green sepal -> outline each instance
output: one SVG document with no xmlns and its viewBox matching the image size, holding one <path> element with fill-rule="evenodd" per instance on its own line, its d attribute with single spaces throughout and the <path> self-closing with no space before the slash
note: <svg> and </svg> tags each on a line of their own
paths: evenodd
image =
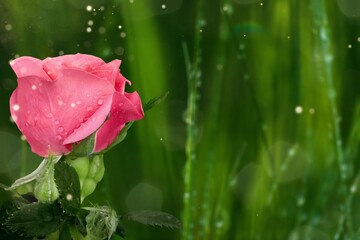
<svg viewBox="0 0 360 240">
<path fill-rule="evenodd" d="M 85 157 L 90 156 L 93 152 L 95 143 L 96 133 L 98 132 L 95 132 L 83 140 L 78 144 L 73 144 L 73 148 L 72 152 L 66 157 L 73 159 L 80 157 Z"/>
<path fill-rule="evenodd" d="M 151 109 L 163 101 L 168 96 L 169 92 L 168 90 L 167 92 L 166 92 L 159 96 L 151 99 L 146 103 L 143 106 L 143 111 L 145 112 Z"/>
<path fill-rule="evenodd" d="M 54 170 L 55 180 L 58 188 L 59 194 L 59 201 L 64 211 L 70 215 L 75 215 L 79 212 L 81 202 L 80 201 L 80 185 L 79 178 L 74 168 L 72 167 L 64 161 L 59 161 L 55 166 L 55 172 Z"/>
<path fill-rule="evenodd" d="M 114 141 L 105 149 L 98 154 L 102 154 L 105 153 L 118 144 L 124 140 L 127 135 L 128 130 L 130 129 L 134 122 L 135 121 L 130 121 L 132 122 L 128 122 L 122 129 Z M 151 109 L 160 103 L 168 96 L 169 92 L 170 91 L 168 91 L 163 94 L 159 96 L 149 100 L 147 103 L 143 104 L 143 111 L 145 112 Z"/>
<path fill-rule="evenodd" d="M 37 177 L 36 180 L 34 188 L 34 194 L 37 199 L 42 202 L 47 202 L 54 201 L 59 197 L 59 193 L 55 182 L 54 173 L 55 166 L 60 159 L 61 157 L 56 156 L 58 157 L 49 156 L 45 164 L 45 166 L 41 171 Z"/>
<path fill-rule="evenodd" d="M 139 211 L 134 211 L 120 217 L 122 218 L 119 219 L 125 220 L 129 220 L 137 222 L 146 225 L 165 227 L 176 229 L 181 229 L 182 225 L 180 221 L 175 217 L 167 213 L 159 211 L 147 210 L 143 210 Z"/>
<path fill-rule="evenodd" d="M 18 235 L 28 237 L 43 237 L 47 235 L 52 233 L 60 228 L 65 220 L 66 216 L 58 202 L 37 202 L 24 205 L 20 207 L 15 211 L 9 217 L 4 224 L 7 228 Z"/>
</svg>

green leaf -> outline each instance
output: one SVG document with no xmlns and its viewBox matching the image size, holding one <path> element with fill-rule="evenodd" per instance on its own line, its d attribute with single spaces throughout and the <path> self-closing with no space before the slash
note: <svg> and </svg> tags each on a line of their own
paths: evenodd
<svg viewBox="0 0 360 240">
<path fill-rule="evenodd" d="M 59 229 L 62 225 L 65 220 L 65 216 L 61 207 L 57 202 L 46 203 L 44 202 L 38 202 L 24 205 L 19 208 L 9 217 L 5 223 L 5 226 L 12 231 L 28 237 L 42 237 L 47 235 Z"/>
<path fill-rule="evenodd" d="M 168 91 L 163 94 L 150 100 L 146 103 L 143 105 L 143 109 L 144 111 L 145 112 L 151 109 L 163 101 L 168 96 L 169 92 L 170 91 Z"/>
<path fill-rule="evenodd" d="M 10 216 L 21 207 L 25 205 L 30 204 L 30 202 L 23 198 L 21 197 L 17 197 L 19 198 L 14 198 L 10 200 L 3 203 L 0 210 L 0 239 L 3 240 L 21 240 L 25 239 L 25 238 L 7 228 L 3 223 L 5 223 Z"/>
<path fill-rule="evenodd" d="M 81 202 L 80 201 L 80 185 L 79 178 L 74 168 L 72 167 L 64 161 L 59 161 L 55 166 L 55 172 L 54 170 L 55 180 L 58 188 L 59 194 L 59 200 L 61 205 L 65 212 L 71 215 L 75 215 L 79 212 Z"/>
<path fill-rule="evenodd" d="M 182 225 L 180 221 L 175 217 L 167 213 L 159 211 L 146 210 L 142 210 L 142 211 L 131 212 L 121 217 L 123 218 L 121 219 L 135 221 L 140 223 L 146 225 L 165 227 L 177 229 L 181 229 Z"/>
</svg>

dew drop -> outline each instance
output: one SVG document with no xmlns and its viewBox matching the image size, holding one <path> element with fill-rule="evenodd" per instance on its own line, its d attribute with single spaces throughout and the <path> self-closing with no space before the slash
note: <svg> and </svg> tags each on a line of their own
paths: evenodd
<svg viewBox="0 0 360 240">
<path fill-rule="evenodd" d="M 75 103 L 71 103 L 70 105 L 73 109 L 76 105 Z"/>
<path fill-rule="evenodd" d="M 59 131 L 57 132 L 61 132 L 60 133 L 64 131 L 64 128 L 63 127 L 59 127 L 57 130 Z"/>
<path fill-rule="evenodd" d="M 63 139 L 62 136 L 59 135 L 55 138 L 57 138 L 57 140 L 61 141 Z"/>
<path fill-rule="evenodd" d="M 13 107 L 12 107 L 14 111 L 19 111 L 20 107 L 18 104 L 14 104 Z"/>
<path fill-rule="evenodd" d="M 35 85 L 33 85 L 31 86 L 32 90 L 36 90 L 37 88 L 37 86 Z"/>
<path fill-rule="evenodd" d="M 59 120 L 55 120 L 54 123 L 56 125 L 58 125 L 60 123 Z"/>
<path fill-rule="evenodd" d="M 66 200 L 71 201 L 73 200 L 73 195 L 69 193 L 66 195 Z"/>
<path fill-rule="evenodd" d="M 102 105 L 104 101 L 103 99 L 100 99 L 97 101 L 98 105 Z"/>
<path fill-rule="evenodd" d="M 166 7 L 165 3 L 164 5 L 163 3 L 161 6 L 162 9 L 165 9 Z"/>
<path fill-rule="evenodd" d="M 87 27 L 86 30 L 86 32 L 90 33 L 92 30 L 92 28 L 91 27 Z"/>
</svg>

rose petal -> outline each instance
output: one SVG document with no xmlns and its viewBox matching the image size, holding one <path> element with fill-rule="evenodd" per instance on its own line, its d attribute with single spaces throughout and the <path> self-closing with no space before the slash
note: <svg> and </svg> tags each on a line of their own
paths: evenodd
<svg viewBox="0 0 360 240">
<path fill-rule="evenodd" d="M 46 80 L 49 81 L 51 80 L 47 75 L 45 71 L 42 69 L 41 65 L 41 61 L 35 58 L 31 57 L 21 57 L 12 61 L 10 64 L 12 68 L 16 74 L 18 78 L 26 77 L 27 76 L 37 76 Z"/>
<path fill-rule="evenodd" d="M 117 92 L 114 95 L 109 119 L 104 123 L 98 131 L 96 137 L 96 141 L 95 145 L 94 152 L 99 152 L 103 150 L 113 142 L 119 133 L 126 123 L 131 121 L 138 120 L 144 117 L 143 108 L 142 110 L 141 100 L 137 92 L 129 93 L 124 94 Z"/>
<path fill-rule="evenodd" d="M 97 67 L 105 64 L 105 62 L 101 59 L 97 57 L 89 55 L 83 54 L 76 54 L 72 55 L 67 55 L 51 58 L 47 58 L 43 60 L 42 65 L 43 63 L 43 68 L 49 75 L 52 79 L 55 79 L 58 75 L 61 70 L 65 68 L 66 69 L 74 69 L 83 70 L 89 72 L 93 69 Z"/>
<path fill-rule="evenodd" d="M 34 152 L 45 157 L 49 154 L 59 155 L 60 154 L 65 154 L 70 150 L 69 146 L 64 146 L 64 139 L 66 139 L 66 143 L 71 143 L 71 139 L 78 141 L 90 135 L 94 131 L 85 133 L 81 128 L 90 130 L 99 128 L 105 119 L 101 116 L 108 114 L 109 107 L 107 107 L 114 92 L 114 87 L 107 81 L 85 72 L 73 69 L 67 69 L 60 72 L 58 78 L 51 82 L 39 77 L 31 76 L 18 79 L 18 86 L 11 97 L 10 101 L 11 113 L 16 123 L 30 144 Z M 79 128 L 80 129 L 78 133 L 73 133 Z M 73 134 L 73 136 L 68 139 L 67 138 Z M 83 124 L 89 120 L 89 123 Z"/>
<path fill-rule="evenodd" d="M 112 96 L 111 96 L 104 100 L 104 104 L 99 108 L 97 110 L 92 116 L 77 129 L 70 135 L 66 138 L 63 144 L 68 144 L 72 143 L 77 142 L 89 136 L 89 133 L 92 133 L 96 131 L 99 127 L 104 122 L 108 115 L 111 107 L 112 101 Z"/>
</svg>

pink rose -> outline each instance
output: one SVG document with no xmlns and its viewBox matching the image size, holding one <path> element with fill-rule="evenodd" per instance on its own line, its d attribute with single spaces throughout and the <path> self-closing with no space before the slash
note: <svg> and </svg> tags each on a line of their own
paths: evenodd
<svg viewBox="0 0 360 240">
<path fill-rule="evenodd" d="M 72 149 L 72 144 L 77 143 L 97 131 L 95 140 L 94 153 L 98 152 L 110 145 L 127 122 L 143 118 L 144 115 L 140 98 L 137 92 L 129 93 L 124 92 L 125 83 L 129 81 L 121 75 L 119 68 L 121 61 L 117 60 L 107 63 L 95 56 L 80 54 L 67 55 L 41 60 L 30 57 L 21 57 L 13 61 L 11 65 L 17 76 L 18 85 L 10 99 L 10 107 L 12 118 L 29 143 L 34 153 L 44 157 L 51 155 L 61 155 L 69 153 Z"/>
</svg>

